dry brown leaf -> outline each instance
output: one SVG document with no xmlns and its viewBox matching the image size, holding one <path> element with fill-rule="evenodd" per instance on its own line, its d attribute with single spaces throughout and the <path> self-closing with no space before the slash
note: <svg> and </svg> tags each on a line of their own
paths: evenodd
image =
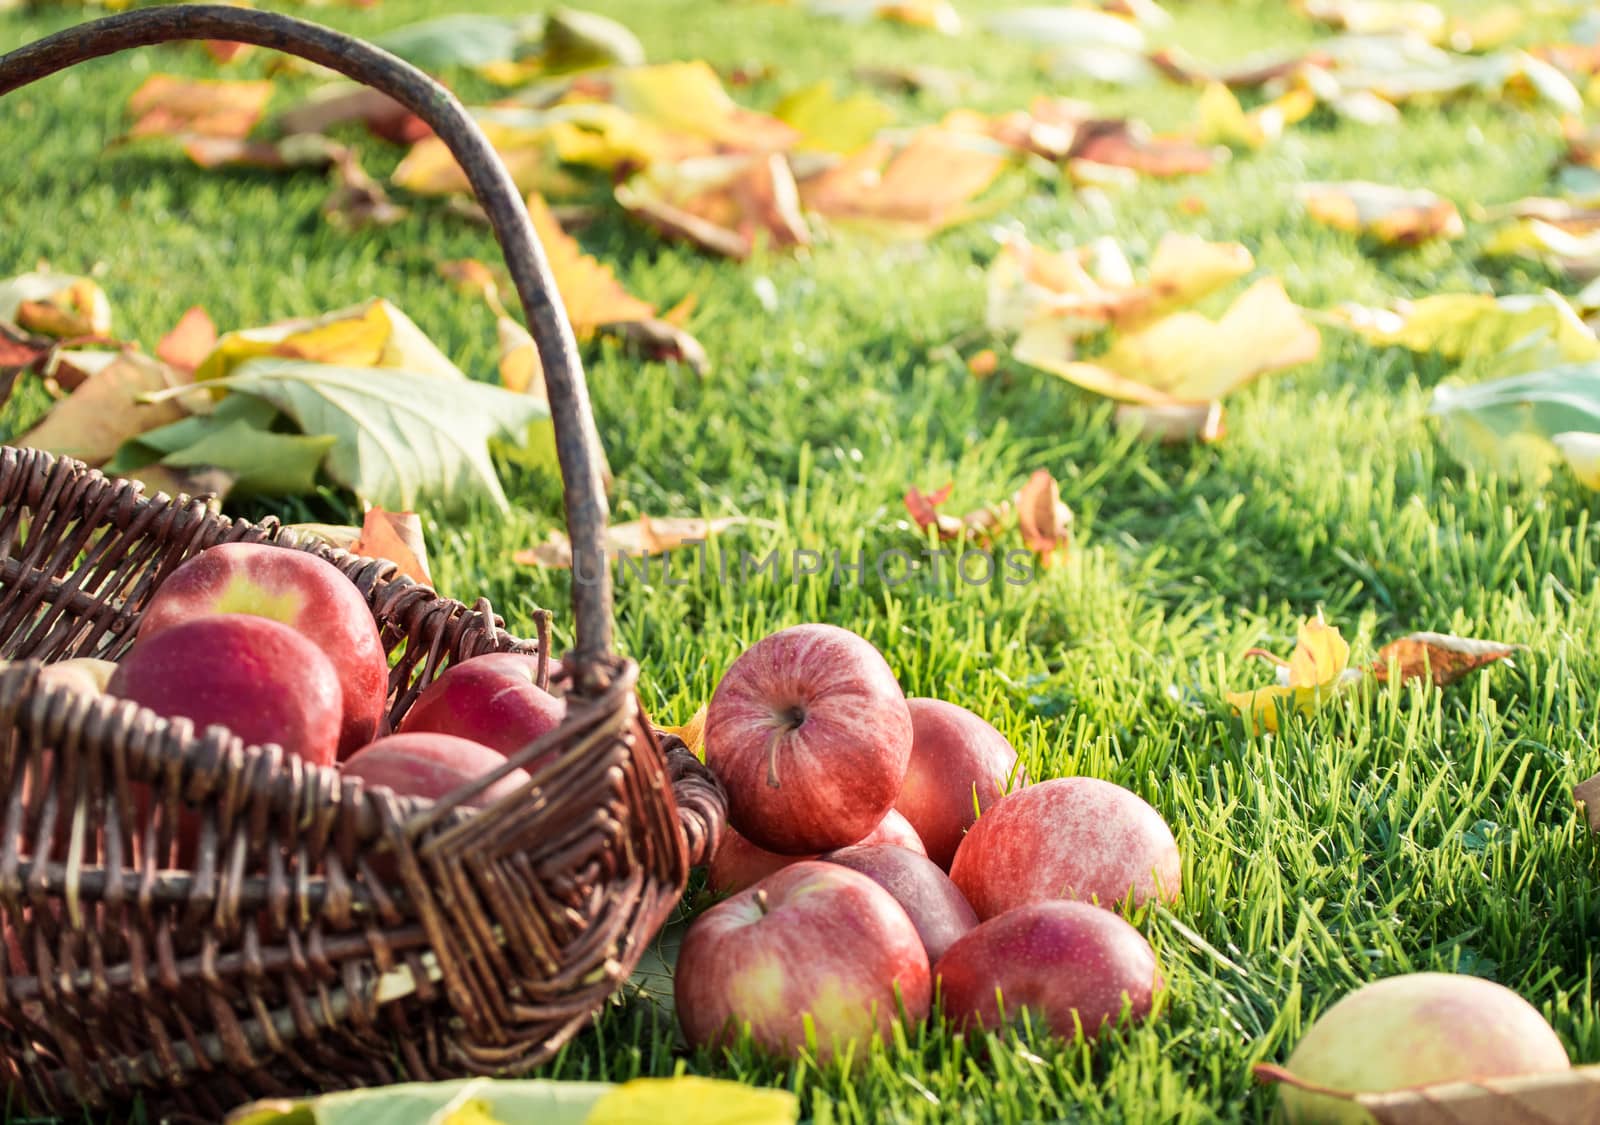
<svg viewBox="0 0 1600 1125">
<path fill-rule="evenodd" d="M 599 332 L 621 341 L 631 350 L 649 361 L 680 363 L 688 367 L 697 375 L 705 375 L 710 369 L 709 358 L 702 344 L 683 328 L 659 318 L 600 325 Z"/>
<path fill-rule="evenodd" d="M 407 209 L 392 202 L 383 187 L 368 174 L 353 151 L 344 150 L 335 161 L 334 187 L 323 206 L 323 213 L 334 225 L 347 230 L 358 230 L 373 226 L 388 226 L 400 221 L 408 214 Z"/>
<path fill-rule="evenodd" d="M 242 138 L 249 134 L 260 119 L 273 90 L 271 82 L 185 79 L 171 75 L 160 74 L 149 77 L 130 97 L 127 108 L 136 118 L 130 136 L 197 136 Z"/>
<path fill-rule="evenodd" d="M 1130 169 L 1142 175 L 1161 178 L 1206 173 L 1229 156 L 1228 150 L 1217 146 L 1200 145 L 1185 137 L 1154 135 L 1140 123 L 1118 119 L 1085 122 L 1079 129 L 1070 157 L 1072 161 Z"/>
<path fill-rule="evenodd" d="M 1057 482 L 1046 469 L 1038 469 L 1016 494 L 1015 503 L 1019 526 L 1025 545 L 1041 557 L 1042 565 L 1049 567 L 1053 563 L 1058 552 L 1064 552 L 1070 547 L 1073 515 L 1065 503 L 1061 501 Z"/>
<path fill-rule="evenodd" d="M 82 460 L 92 466 L 99 466 L 111 458 L 124 441 L 152 429 L 184 418 L 187 412 L 174 397 L 153 404 L 139 401 L 143 395 L 191 384 L 191 377 L 153 358 L 128 352 L 89 377 L 71 395 L 57 404 L 38 425 L 17 439 L 17 444 Z"/>
<path fill-rule="evenodd" d="M 420 519 L 415 512 L 389 512 L 374 506 L 366 511 L 360 533 L 350 549 L 353 553 L 371 558 L 383 559 L 396 563 L 401 574 L 423 585 L 432 585 L 427 559 L 427 552 Z"/>
<path fill-rule="evenodd" d="M 698 757 L 703 757 L 703 740 L 705 720 L 708 712 L 707 706 L 703 704 L 685 723 L 679 726 L 669 726 L 658 728 L 662 733 L 676 736 L 684 743 L 687 749 Z"/>
<path fill-rule="evenodd" d="M 275 171 L 304 168 L 324 168 L 339 159 L 346 149 L 321 135 L 303 135 L 272 142 L 225 137 L 192 137 L 185 140 L 184 153 L 201 168 L 238 167 Z"/>
<path fill-rule="evenodd" d="M 194 306 L 186 311 L 172 330 L 160 340 L 155 349 L 157 357 L 177 370 L 192 373 L 216 346 L 218 335 L 214 323 L 202 307 Z"/>
<path fill-rule="evenodd" d="M 1428 680 L 1441 687 L 1455 683 L 1480 668 L 1510 656 L 1523 646 L 1428 632 L 1417 632 L 1389 643 L 1382 648 L 1371 666 L 1372 675 L 1382 683 L 1391 679 L 1391 665 L 1401 681 Z"/>
<path fill-rule="evenodd" d="M 631 557 L 661 553 L 699 542 L 732 528 L 750 522 L 747 517 L 725 517 L 710 519 L 695 517 L 642 517 L 636 521 L 612 525 L 606 529 L 605 546 L 608 558 Z M 571 544 L 564 534 L 552 531 L 544 542 L 532 548 L 514 553 L 513 562 L 546 568 L 566 569 L 572 566 Z"/>
<path fill-rule="evenodd" d="M 809 243 L 812 237 L 799 208 L 799 195 L 790 166 L 781 154 L 696 157 L 670 164 L 657 164 L 616 186 L 616 199 L 629 213 L 669 237 L 689 241 L 710 252 L 738 260 L 746 258 L 762 245 L 776 250 Z"/>
<path fill-rule="evenodd" d="M 0 407 L 8 400 L 20 375 L 27 370 L 38 370 L 56 348 L 56 341 L 22 332 L 13 326 L 0 322 Z"/>
<path fill-rule="evenodd" d="M 1600 773 L 1574 787 L 1573 793 L 1575 801 L 1584 810 L 1590 830 L 1600 834 Z"/>
<path fill-rule="evenodd" d="M 1225 434 L 1222 403 L 1218 401 L 1152 405 L 1120 404 L 1115 411 L 1116 423 L 1135 427 L 1144 438 L 1170 444 L 1194 441 L 1210 444 L 1220 440 Z"/>
<path fill-rule="evenodd" d="M 550 261 L 551 269 L 574 332 L 581 337 L 589 336 L 598 325 L 646 319 L 654 315 L 654 306 L 628 294 L 609 266 L 584 253 L 578 243 L 562 229 L 542 197 L 536 194 L 528 197 L 527 206 L 535 229 Z"/>
<path fill-rule="evenodd" d="M 1297 194 L 1311 218 L 1340 230 L 1370 236 L 1385 244 L 1397 246 L 1415 246 L 1434 239 L 1455 239 L 1464 235 L 1464 224 L 1455 204 L 1427 190 L 1411 190 L 1363 181 L 1309 183 L 1298 186 Z"/>
<path fill-rule="evenodd" d="M 335 86 L 330 93 L 323 94 L 277 116 L 274 123 L 284 135 L 320 134 L 337 125 L 352 122 L 360 122 L 376 137 L 397 144 L 413 144 L 431 135 L 432 131 L 423 121 L 398 102 L 377 90 L 361 87 L 350 89 Z"/>
<path fill-rule="evenodd" d="M 1010 154 L 987 138 L 935 127 L 919 129 L 899 151 L 887 140 L 878 140 L 800 185 L 801 199 L 808 209 L 833 220 L 860 222 L 908 237 L 923 237 L 967 218 L 970 203 L 987 190 L 1013 160 Z"/>
<path fill-rule="evenodd" d="M 170 467 L 155 462 L 146 466 L 120 474 L 123 478 L 141 482 L 148 497 L 162 492 L 171 497 L 186 496 L 196 499 L 203 499 L 209 509 L 219 510 L 222 501 L 232 489 L 237 478 L 230 472 L 211 466 L 198 466 L 190 468 Z"/>
<path fill-rule="evenodd" d="M 1381 1093 L 1358 1093 L 1334 1090 L 1301 1080 L 1282 1068 L 1268 1064 L 1257 1064 L 1254 1074 L 1263 1081 L 1289 1083 L 1307 1091 L 1355 1102 L 1380 1125 L 1552 1125 L 1600 1120 L 1600 1066 L 1583 1066 L 1564 1071 L 1437 1084 Z"/>
<path fill-rule="evenodd" d="M 957 517 L 938 512 L 938 507 L 948 500 L 955 486 L 951 482 L 932 493 L 924 493 L 915 487 L 909 488 L 904 497 L 904 502 L 908 512 L 921 530 L 936 527 L 941 540 L 954 540 L 962 534 L 962 523 Z"/>
</svg>

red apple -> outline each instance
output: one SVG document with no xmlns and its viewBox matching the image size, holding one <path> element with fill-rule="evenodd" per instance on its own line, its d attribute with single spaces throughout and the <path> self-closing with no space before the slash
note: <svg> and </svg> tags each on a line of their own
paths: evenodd
<svg viewBox="0 0 1600 1125">
<path fill-rule="evenodd" d="M 392 735 L 375 741 L 346 760 L 340 767 L 345 776 L 358 777 L 369 784 L 386 786 L 399 795 L 440 799 L 505 764 L 505 756 L 496 750 L 462 738 L 430 732 Z M 481 808 L 507 795 L 520 791 L 531 779 L 527 772 L 517 768 L 478 794 L 469 804 Z"/>
<path fill-rule="evenodd" d="M 727 1043 L 746 1027 L 757 1044 L 776 1055 L 792 1056 L 805 1045 L 807 1020 L 814 1026 L 818 1058 L 827 1061 L 852 1041 L 888 1037 L 902 1009 L 914 1021 L 926 1018 L 930 1001 L 929 966 L 925 950 L 908 915 L 887 891 L 864 875 L 835 864 L 804 861 L 778 871 L 755 887 L 715 905 L 694 921 L 682 940 L 674 976 L 675 1007 L 690 1046 Z"/>
<path fill-rule="evenodd" d="M 948 871 L 962 837 L 977 818 L 975 807 L 986 810 L 1001 798 L 1010 782 L 1014 787 L 1025 783 L 1025 777 L 1017 763 L 1017 754 L 1008 741 L 987 721 L 967 709 L 937 699 L 913 698 L 906 700 L 913 724 L 913 743 L 908 771 L 895 805 L 918 832 L 931 859 Z"/>
<path fill-rule="evenodd" d="M 1085 776 L 1047 780 L 1007 795 L 979 819 L 960 844 L 949 874 L 983 920 L 1025 904 L 1056 899 L 1080 900 L 1115 909 L 1131 894 L 1135 906 L 1159 895 L 1170 903 L 1178 898 L 1182 863 L 1172 833 L 1158 812 L 1132 792 L 1108 782 Z"/>
<path fill-rule="evenodd" d="M 196 618 L 139 638 L 111 675 L 106 693 L 138 703 L 164 716 L 189 718 L 199 731 L 212 724 L 226 727 L 249 745 L 277 744 L 287 752 L 319 765 L 332 764 L 339 744 L 342 715 L 339 676 L 318 647 L 294 629 L 269 619 L 237 613 Z"/>
<path fill-rule="evenodd" d="M 977 915 L 948 876 L 926 856 L 899 846 L 861 844 L 825 854 L 822 860 L 851 868 L 866 875 L 892 894 L 906 912 L 916 929 L 931 962 L 935 964 L 955 941 L 978 925 Z"/>
<path fill-rule="evenodd" d="M 294 628 L 320 649 L 336 670 L 343 703 L 338 754 L 345 757 L 372 740 L 382 728 L 388 692 L 388 661 L 372 614 L 361 592 L 333 565 L 304 551 L 263 544 L 227 543 L 210 548 L 181 564 L 158 588 L 140 619 L 137 637 L 142 641 L 197 617 L 219 614 L 245 614 L 267 618 Z"/>
<path fill-rule="evenodd" d="M 818 854 L 788 855 L 772 852 L 756 846 L 729 826 L 724 832 L 721 841 L 708 869 L 708 886 L 716 894 L 731 894 L 753 885 L 779 869 L 804 860 L 818 858 Z M 893 844 L 921 855 L 925 854 L 919 840 L 909 824 L 895 810 L 890 810 L 874 829 L 855 846 Z"/>
<path fill-rule="evenodd" d="M 893 806 L 905 777 L 911 744 L 911 722 L 902 691 L 884 658 L 864 638 L 831 625 L 807 624 L 785 629 L 756 643 L 729 668 L 714 692 L 705 723 L 705 759 L 728 791 L 730 823 L 757 846 L 783 853 L 804 854 L 847 845 L 865 837 Z"/>
<path fill-rule="evenodd" d="M 1425 1085 L 1569 1070 L 1570 1064 L 1564 1045 L 1539 1012 L 1518 994 L 1494 982 L 1462 974 L 1415 973 L 1374 981 L 1345 996 L 1318 1018 L 1296 1047 L 1286 1067 L 1296 1077 L 1330 1089 L 1354 1093 L 1381 1092 Z M 1372 1125 L 1374 1118 L 1357 1103 L 1286 1086 L 1279 1087 L 1286 1119 L 1293 1125 L 1327 1122 L 1336 1125 Z"/>
<path fill-rule="evenodd" d="M 414 702 L 397 728 L 402 733 L 433 732 L 469 739 L 509 756 L 560 725 L 565 712 L 565 702 L 537 686 L 538 657 L 514 653 L 492 653 L 470 658 L 445 670 Z"/>
<path fill-rule="evenodd" d="M 1016 1019 L 1024 1008 L 1035 1021 L 1042 1020 L 1054 1036 L 1071 1039 L 1081 1030 L 1092 1040 L 1106 1022 L 1117 1022 L 1126 1004 L 1134 1022 L 1150 1014 L 1154 993 L 1164 986 L 1152 949 L 1139 931 L 1112 912 L 1081 902 L 1050 901 L 1028 904 L 987 920 L 956 941 L 936 964 L 935 976 L 946 1016 L 959 1026 L 975 1023 L 992 1028 Z"/>
</svg>

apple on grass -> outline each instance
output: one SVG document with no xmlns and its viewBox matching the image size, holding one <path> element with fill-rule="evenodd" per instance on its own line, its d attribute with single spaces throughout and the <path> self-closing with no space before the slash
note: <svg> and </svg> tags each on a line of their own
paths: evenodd
<svg viewBox="0 0 1600 1125">
<path fill-rule="evenodd" d="M 801 855 L 787 855 L 760 848 L 729 826 L 724 830 L 720 844 L 708 867 L 708 886 L 713 893 L 728 894 L 743 890 L 783 867 L 805 860 L 819 858 L 820 853 Z M 893 844 L 921 855 L 925 854 L 920 840 L 905 818 L 891 809 L 872 831 L 854 846 Z"/>
<path fill-rule="evenodd" d="M 332 765 L 340 742 L 342 712 L 339 676 L 323 652 L 299 631 L 264 617 L 236 613 L 193 618 L 140 638 L 117 666 L 107 685 L 107 694 L 133 701 L 165 717 L 190 719 L 198 733 L 213 725 L 225 727 L 249 745 L 276 744 L 289 753 L 319 765 Z"/>
<path fill-rule="evenodd" d="M 1135 794 L 1111 783 L 1086 776 L 1045 780 L 1007 795 L 976 821 L 961 842 L 951 867 L 951 877 L 983 920 L 1025 904 L 1056 899 L 1080 900 L 1115 909 L 1131 895 L 1135 907 L 1157 897 L 1168 902 L 1177 901 L 1182 867 L 1175 838 L 1158 812 Z"/>
<path fill-rule="evenodd" d="M 925 855 L 893 844 L 864 844 L 823 854 L 823 861 L 851 868 L 867 876 L 891 893 L 910 918 L 932 963 L 936 963 L 954 942 L 978 925 L 977 915 L 948 876 Z"/>
<path fill-rule="evenodd" d="M 976 808 L 985 811 L 1002 798 L 1008 784 L 1016 788 L 1027 781 L 1017 762 L 1017 754 L 1008 741 L 989 722 L 965 708 L 937 699 L 913 698 L 906 700 L 913 727 L 912 751 L 905 779 L 895 805 L 920 835 L 930 859 L 947 871 L 963 836 L 977 818 Z"/>
<path fill-rule="evenodd" d="M 1149 1015 L 1155 994 L 1164 986 L 1152 949 L 1137 929 L 1110 911 L 1081 902 L 1049 901 L 1022 906 L 990 919 L 955 941 L 936 964 L 934 972 L 945 1015 L 960 1027 L 975 1024 L 992 1029 L 1017 1020 L 1025 1008 L 1033 1021 L 1042 1021 L 1053 1035 L 1071 1040 L 1081 1032 L 1093 1040 L 1107 1023 L 1115 1024 L 1126 1010 L 1135 1023 Z"/>
<path fill-rule="evenodd" d="M 493 653 L 476 656 L 449 667 L 416 698 L 397 729 L 402 734 L 429 732 L 466 738 L 509 756 L 559 726 L 565 713 L 565 701 L 537 686 L 539 657 L 517 653 Z"/>
<path fill-rule="evenodd" d="M 911 919 L 890 894 L 867 876 L 835 864 L 806 860 L 780 870 L 756 886 L 710 908 L 690 925 L 680 948 L 674 976 L 675 1007 L 686 1038 L 695 1047 L 729 1043 L 745 1028 L 755 1043 L 774 1055 L 792 1057 L 807 1044 L 808 1030 L 814 1035 L 818 1061 L 827 1062 L 854 1041 L 888 1037 L 902 1012 L 914 1022 L 927 1018 L 930 1002 L 929 962 Z"/>
<path fill-rule="evenodd" d="M 1340 999 L 1314 1023 L 1297 1045 L 1285 1068 L 1297 1078 L 1329 1089 L 1355 1093 L 1380 1092 L 1459 1081 L 1563 1071 L 1571 1067 L 1564 1045 L 1539 1012 L 1518 994 L 1494 982 L 1468 975 L 1424 972 L 1387 978 L 1366 985 Z M 1375 1125 L 1371 1113 L 1353 1101 L 1311 1092 L 1286 1083 L 1280 1087 L 1283 1110 L 1289 1125 Z"/>
<path fill-rule="evenodd" d="M 730 824 L 757 846 L 784 854 L 809 854 L 852 844 L 867 835 L 893 806 L 904 781 L 911 748 L 912 726 L 904 695 L 883 656 L 863 638 L 835 626 L 808 623 L 783 630 L 757 642 L 728 669 L 713 694 L 705 722 L 705 761 L 727 788 Z"/>
<path fill-rule="evenodd" d="M 507 763 L 505 756 L 495 749 L 451 735 L 428 732 L 395 734 L 375 741 L 346 760 L 340 767 L 342 774 L 393 790 L 397 795 L 440 799 Z M 479 808 L 519 791 L 531 781 L 530 773 L 516 768 L 476 795 L 468 804 Z"/>
<path fill-rule="evenodd" d="M 305 551 L 263 544 L 225 543 L 204 551 L 183 563 L 160 585 L 140 618 L 137 636 L 141 642 L 197 617 L 221 614 L 254 615 L 294 628 L 320 649 L 335 669 L 343 703 L 338 755 L 346 757 L 381 733 L 388 693 L 388 661 L 372 614 L 361 592 L 335 566 Z"/>
</svg>

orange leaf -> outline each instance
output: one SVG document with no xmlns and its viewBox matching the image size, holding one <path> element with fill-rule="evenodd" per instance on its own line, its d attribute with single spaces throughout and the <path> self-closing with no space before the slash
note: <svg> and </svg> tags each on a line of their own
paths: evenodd
<svg viewBox="0 0 1600 1125">
<path fill-rule="evenodd" d="M 1521 646 L 1419 631 L 1383 646 L 1371 667 L 1373 676 L 1384 683 L 1391 679 L 1391 667 L 1402 682 L 1429 680 L 1441 687 L 1457 682 L 1476 670 L 1512 655 Z"/>
<path fill-rule="evenodd" d="M 1015 501 L 1020 529 L 1025 545 L 1040 556 L 1045 566 L 1052 565 L 1057 551 L 1064 552 L 1070 545 L 1073 516 L 1069 508 L 1060 499 L 1058 484 L 1046 469 L 1035 471 L 1018 493 Z"/>
<path fill-rule="evenodd" d="M 920 529 L 924 530 L 935 526 L 941 539 L 946 540 L 958 538 L 962 530 L 962 522 L 954 517 L 939 513 L 938 507 L 949 499 L 953 489 L 953 481 L 930 495 L 912 486 L 906 493 L 904 499 L 907 510 Z"/>
<path fill-rule="evenodd" d="M 250 133 L 259 120 L 273 91 L 272 83 L 263 81 L 189 80 L 159 73 L 147 79 L 129 99 L 128 109 L 137 118 L 130 134 L 135 137 L 158 135 L 197 135 L 217 137 L 242 138 Z"/>
<path fill-rule="evenodd" d="M 431 586 L 432 582 L 428 566 L 426 546 L 419 517 L 413 512 L 389 512 L 374 506 L 366 511 L 359 537 L 351 549 L 353 553 L 372 558 L 384 559 L 396 563 L 401 574 L 421 584 Z"/>
<path fill-rule="evenodd" d="M 173 329 L 158 342 L 155 355 L 169 365 L 181 371 L 193 372 L 216 345 L 218 336 L 214 323 L 202 307 L 194 306 L 187 310 Z"/>
<path fill-rule="evenodd" d="M 918 131 L 899 152 L 886 140 L 878 140 L 801 185 L 801 197 L 808 208 L 831 219 L 861 221 L 912 236 L 928 235 L 966 218 L 966 205 L 993 184 L 1013 158 L 985 137 L 930 126 Z"/>
<path fill-rule="evenodd" d="M 251 45 L 241 42 L 221 40 L 204 40 L 201 45 L 212 58 L 220 65 L 227 65 L 251 50 Z"/>
<path fill-rule="evenodd" d="M 799 196 L 789 164 L 780 154 L 694 157 L 671 164 L 655 165 L 616 187 L 615 197 L 629 213 L 668 236 L 692 242 L 713 253 L 743 261 L 761 244 L 775 249 L 810 244 L 811 234 L 799 209 Z"/>
<path fill-rule="evenodd" d="M 992 375 L 998 369 L 998 358 L 996 352 L 992 349 L 982 349 L 969 358 L 967 365 L 970 372 L 976 378 L 983 379 Z"/>
<path fill-rule="evenodd" d="M 1139 123 L 1119 119 L 1086 122 L 1079 130 L 1069 157 L 1073 160 L 1130 169 L 1143 175 L 1158 177 L 1171 177 L 1206 173 L 1227 153 L 1212 146 L 1198 145 L 1186 138 L 1154 136 Z"/>
<path fill-rule="evenodd" d="M 1283 1068 L 1268 1064 L 1258 1064 L 1253 1071 L 1261 1081 L 1286 1083 L 1310 1092 L 1354 1103 L 1380 1125 L 1507 1125 L 1514 1122 L 1589 1122 L 1600 1118 L 1600 1066 L 1584 1066 L 1553 1072 L 1436 1084 L 1376 1093 L 1333 1090 L 1298 1078 Z"/>
<path fill-rule="evenodd" d="M 1573 792 L 1575 801 L 1586 813 L 1589 827 L 1593 832 L 1600 833 L 1600 773 L 1575 786 Z"/>
<path fill-rule="evenodd" d="M 679 726 L 669 726 L 658 728 L 663 734 L 674 735 L 681 739 L 690 752 L 703 757 L 703 732 L 708 709 L 706 705 L 702 705 L 685 723 Z"/>
<path fill-rule="evenodd" d="M 583 252 L 577 241 L 564 231 L 541 196 L 534 194 L 526 199 L 530 218 L 549 259 L 558 289 L 575 333 L 583 337 L 602 324 L 648 319 L 654 315 L 654 306 L 629 295 L 609 267 Z"/>
</svg>

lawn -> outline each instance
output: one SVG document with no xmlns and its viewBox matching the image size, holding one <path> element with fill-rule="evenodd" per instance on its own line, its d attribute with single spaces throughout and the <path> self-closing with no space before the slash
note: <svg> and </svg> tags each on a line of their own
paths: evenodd
<svg viewBox="0 0 1600 1125">
<path fill-rule="evenodd" d="M 1264 1121 L 1274 1099 L 1249 1076 L 1253 1062 L 1283 1059 L 1317 1014 L 1362 981 L 1427 968 L 1486 975 L 1524 994 L 1549 1018 L 1577 1061 L 1600 1061 L 1600 1018 L 1592 982 L 1600 965 L 1600 851 L 1575 816 L 1570 788 L 1600 768 L 1600 585 L 1594 498 L 1565 473 L 1538 487 L 1480 474 L 1442 449 L 1426 402 L 1455 365 L 1326 330 L 1320 359 L 1232 396 L 1225 439 L 1213 446 L 1153 447 L 1115 427 L 1109 404 L 1004 358 L 994 378 L 973 378 L 964 357 L 994 342 L 985 328 L 983 274 L 1004 225 L 1054 244 L 1113 234 L 1139 259 L 1169 229 L 1240 242 L 1308 309 L 1445 292 L 1518 293 L 1573 286 L 1555 274 L 1483 260 L 1481 223 L 1456 242 L 1389 254 L 1308 221 L 1293 198 L 1297 181 L 1360 178 L 1431 188 L 1470 209 L 1544 192 L 1563 143 L 1555 116 L 1481 97 L 1440 109 L 1407 109 L 1402 128 L 1372 130 L 1319 115 L 1209 174 L 1089 194 L 1038 181 L 1004 212 L 919 244 L 887 246 L 861 235 L 737 264 L 669 245 L 610 211 L 579 237 L 634 293 L 663 307 L 696 293 L 692 327 L 714 361 L 705 377 L 590 343 L 583 356 L 615 482 L 614 515 L 744 515 L 761 522 L 728 534 L 730 549 L 857 553 L 919 548 L 901 496 L 954 481 L 957 501 L 999 499 L 1043 466 L 1078 517 L 1071 556 L 1026 586 L 969 585 L 925 574 L 892 589 L 875 574 L 696 576 L 674 587 L 625 577 L 618 590 L 619 647 L 641 663 L 643 703 L 660 722 L 683 722 L 743 648 L 778 627 L 814 619 L 852 627 L 883 649 L 909 695 L 938 695 L 983 713 L 1012 740 L 1033 778 L 1087 774 L 1131 787 L 1164 814 L 1183 848 L 1185 896 L 1177 908 L 1140 917 L 1171 985 L 1158 1018 L 1089 1049 L 1022 1032 L 964 1042 L 943 1030 L 918 1031 L 852 1070 L 675 1051 L 671 1022 L 642 1000 L 620 997 L 542 1073 L 615 1080 L 682 1069 L 795 1088 L 812 1121 Z M 320 215 L 324 177 L 202 172 L 168 146 L 105 147 L 123 128 L 126 96 L 151 72 L 215 73 L 197 49 L 162 48 L 104 59 L 0 100 L 0 276 L 50 263 L 98 278 L 117 310 L 119 332 L 150 345 L 194 303 L 228 329 L 390 297 L 470 374 L 495 377 L 494 321 L 479 302 L 439 280 L 437 260 L 495 256 L 489 234 L 424 201 L 399 225 L 354 236 L 331 230 Z M 860 63 L 938 62 L 977 79 L 963 103 L 989 112 L 1022 107 L 1039 92 L 1082 97 L 1174 130 L 1193 120 L 1194 90 L 1163 83 L 1117 88 L 1043 79 L 1028 47 L 974 32 L 961 37 L 819 19 L 797 4 L 586 0 L 634 28 L 651 57 L 772 67 L 736 97 L 751 107 Z M 1221 696 L 1270 678 L 1247 648 L 1290 649 L 1299 620 L 1321 608 L 1366 660 L 1389 638 L 1421 628 L 1521 643 L 1528 651 L 1455 687 L 1379 689 L 1264 737 L 1247 734 Z M 453 596 L 489 595 L 518 631 L 536 606 L 565 606 L 567 577 L 511 559 L 561 523 L 558 484 L 539 470 L 501 465 L 513 511 L 450 519 L 424 512 L 438 587 Z M 1175 2 L 1172 40 L 1217 61 L 1313 37 L 1313 28 L 1282 2 Z M 364 35 L 438 13 L 438 4 L 387 0 L 370 9 L 315 8 L 314 17 Z M 55 10 L 0 16 L 0 50 L 25 43 L 77 17 Z M 333 493 L 310 502 L 240 508 L 295 519 L 348 519 L 354 510 Z M 48 402 L 33 384 L 0 413 L 0 439 L 21 433 Z M 947 108 L 926 95 L 890 97 L 901 122 L 933 121 Z M 399 151 L 362 141 L 368 170 L 387 174 Z M 520 12 L 512 0 L 480 0 L 473 11 Z"/>
</svg>

